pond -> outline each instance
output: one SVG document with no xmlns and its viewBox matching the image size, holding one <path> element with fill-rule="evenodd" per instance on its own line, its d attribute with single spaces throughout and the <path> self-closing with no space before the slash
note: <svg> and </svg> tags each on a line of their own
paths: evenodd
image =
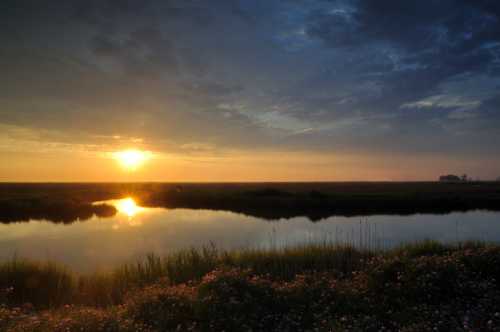
<svg viewBox="0 0 500 332">
<path fill-rule="evenodd" d="M 231 212 L 207 210 L 153 208 L 138 207 L 132 198 L 119 199 L 105 202 L 117 207 L 118 213 L 109 217 L 93 217 L 87 220 L 68 224 L 54 223 L 42 220 L 32 220 L 20 223 L 0 224 L 0 260 L 7 260 L 15 256 L 39 260 L 49 260 L 63 263 L 75 270 L 82 272 L 105 270 L 125 262 L 133 262 L 149 253 L 164 254 L 186 248 L 213 245 L 223 249 L 280 247 L 312 243 L 336 242 L 374 248 L 389 248 L 405 243 L 426 239 L 433 239 L 448 243 L 467 240 L 500 241 L 500 212 L 475 211 L 442 215 L 422 214 L 406 216 L 332 217 L 315 222 L 303 217 L 270 221 Z"/>
</svg>

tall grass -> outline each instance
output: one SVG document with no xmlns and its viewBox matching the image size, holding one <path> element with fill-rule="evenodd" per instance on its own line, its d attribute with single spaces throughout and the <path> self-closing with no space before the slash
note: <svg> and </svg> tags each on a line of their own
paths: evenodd
<svg viewBox="0 0 500 332">
<path fill-rule="evenodd" d="M 0 301 L 10 306 L 18 306 L 28 303 L 38 308 L 57 307 L 66 304 L 81 304 L 102 307 L 121 303 L 126 293 L 132 290 L 156 283 L 160 280 L 167 285 L 198 281 L 206 274 L 216 269 L 225 268 L 250 269 L 256 273 L 277 280 L 291 280 L 298 274 L 309 272 L 322 272 L 327 271 L 335 274 L 340 278 L 351 275 L 353 271 L 358 271 L 364 268 L 370 259 L 375 256 L 414 256 L 441 254 L 452 249 L 483 245 L 476 243 L 463 244 L 454 246 L 440 244 L 431 240 L 399 247 L 388 251 L 355 248 L 349 245 L 321 244 L 314 244 L 276 249 L 251 249 L 227 251 L 211 246 L 200 249 L 188 249 L 162 257 L 152 254 L 133 264 L 125 264 L 107 273 L 97 273 L 89 275 L 78 275 L 59 265 L 52 263 L 39 263 L 15 258 L 11 261 L 0 264 Z"/>
<path fill-rule="evenodd" d="M 59 306 L 71 301 L 75 293 L 75 276 L 67 269 L 63 266 L 53 263 L 39 263 L 15 258 L 10 261 L 0 264 L 0 300 L 10 305 L 20 305 L 27 303 L 41 307 L 48 307 Z"/>
<path fill-rule="evenodd" d="M 0 330 L 13 332 L 30 331 L 49 332 L 68 331 L 117 332 L 148 331 L 340 331 L 500 331 L 500 315 L 497 308 L 500 298 L 500 246 L 471 243 L 450 246 L 428 240 L 387 251 L 369 251 L 337 246 L 306 246 L 275 250 L 220 251 L 211 246 L 202 250 L 188 250 L 165 257 L 150 255 L 138 263 L 123 266 L 112 273 L 75 278 L 73 304 L 85 294 L 86 300 L 99 302 L 104 305 L 125 290 L 130 291 L 119 305 L 102 308 L 73 305 L 41 310 L 0 306 Z"/>
</svg>

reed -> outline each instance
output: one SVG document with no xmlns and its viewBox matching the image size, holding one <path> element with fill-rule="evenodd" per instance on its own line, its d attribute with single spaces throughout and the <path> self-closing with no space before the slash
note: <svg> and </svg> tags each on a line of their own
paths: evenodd
<svg viewBox="0 0 500 332">
<path fill-rule="evenodd" d="M 500 300 L 500 246 L 475 242 L 447 245 L 431 241 L 422 241 L 387 250 L 358 249 L 347 245 L 322 244 L 280 248 L 224 251 L 212 246 L 197 250 L 191 249 L 163 257 L 149 255 L 139 262 L 122 266 L 108 273 L 79 276 L 58 265 L 24 261 L 17 258 L 0 266 L 1 289 L 7 289 L 0 298 L 0 330 L 12 332 L 25 331 L 210 331 L 214 330 L 293 331 L 299 330 L 338 331 L 466 331 L 471 330 L 498 331 L 500 327 L 498 304 Z"/>
<path fill-rule="evenodd" d="M 265 275 L 274 280 L 286 281 L 291 280 L 298 274 L 328 272 L 340 277 L 345 276 L 364 269 L 371 258 L 397 256 L 414 257 L 428 255 L 440 255 L 446 252 L 465 248 L 480 247 L 486 245 L 479 243 L 465 243 L 453 245 L 446 245 L 431 241 L 423 241 L 402 246 L 391 250 L 373 249 L 359 249 L 348 243 L 338 244 L 326 243 L 267 249 L 222 250 L 213 245 L 197 249 L 192 248 L 161 257 L 151 253 L 143 259 L 131 264 L 124 264 L 105 273 L 101 272 L 87 275 L 80 275 L 59 264 L 50 262 L 42 263 L 16 258 L 0 264 L 0 301 L 9 306 L 33 305 L 37 308 L 52 308 L 67 304 L 79 304 L 103 307 L 122 303 L 125 295 L 132 290 L 142 288 L 160 281 L 169 285 L 198 281 L 211 271 L 222 268 L 249 269 L 260 275 Z"/>
</svg>

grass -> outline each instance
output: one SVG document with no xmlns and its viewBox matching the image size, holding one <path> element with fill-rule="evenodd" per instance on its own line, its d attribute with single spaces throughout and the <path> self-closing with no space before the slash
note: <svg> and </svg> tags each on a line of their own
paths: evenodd
<svg viewBox="0 0 500 332">
<path fill-rule="evenodd" d="M 399 331 L 498 331 L 500 327 L 500 246 L 473 242 L 447 246 L 430 240 L 402 246 L 388 251 L 355 249 L 349 246 L 315 245 L 268 250 L 223 251 L 211 246 L 201 250 L 186 250 L 164 257 L 150 255 L 140 262 L 119 267 L 110 273 L 80 276 L 54 264 L 29 262 L 18 259 L 0 265 L 0 302 L 0 331 L 223 331 Z"/>
<path fill-rule="evenodd" d="M 0 298 L 10 305 L 19 305 L 27 303 L 40 307 L 56 307 L 68 303 L 72 298 L 74 294 L 74 277 L 67 269 L 54 263 L 45 263 L 41 264 L 15 258 L 11 261 L 0 264 L 0 281 L 1 289 Z"/>
<path fill-rule="evenodd" d="M 162 257 L 150 253 L 145 259 L 132 264 L 125 264 L 107 273 L 98 273 L 90 275 L 76 275 L 63 266 L 52 263 L 42 263 L 16 258 L 9 262 L 0 264 L 0 289 L 4 290 L 4 302 L 9 306 L 18 306 L 28 302 L 38 308 L 51 308 L 66 304 L 74 304 L 104 307 L 121 303 L 126 293 L 132 289 L 144 287 L 160 280 L 169 285 L 173 285 L 200 280 L 208 273 L 219 268 L 229 268 L 250 269 L 259 274 L 270 276 L 277 280 L 291 280 L 295 275 L 308 271 L 335 271 L 341 274 L 349 273 L 360 268 L 363 260 L 372 256 L 369 250 L 361 251 L 346 245 L 334 245 L 322 244 L 272 250 L 262 250 L 252 249 L 236 251 L 228 251 L 220 250 L 214 246 L 209 246 L 202 249 L 188 249 Z"/>
</svg>

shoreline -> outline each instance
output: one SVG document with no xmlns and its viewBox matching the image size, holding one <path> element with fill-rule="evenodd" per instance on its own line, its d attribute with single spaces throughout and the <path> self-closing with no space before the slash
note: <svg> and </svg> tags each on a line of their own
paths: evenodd
<svg viewBox="0 0 500 332">
<path fill-rule="evenodd" d="M 69 223 L 79 220 L 85 220 L 93 216 L 111 216 L 117 211 L 109 205 L 94 205 L 93 202 L 129 197 L 133 197 L 139 205 L 146 207 L 180 208 L 221 210 L 239 213 L 268 220 L 273 220 L 303 216 L 314 222 L 332 216 L 407 215 L 422 213 L 441 214 L 479 210 L 500 211 L 500 182 L 441 183 L 437 182 L 361 183 L 314 183 L 206 184 L 162 184 L 158 183 L 112 184 L 0 184 L 0 222 L 4 223 L 25 221 L 31 219 L 42 219 L 63 223 Z"/>
</svg>

